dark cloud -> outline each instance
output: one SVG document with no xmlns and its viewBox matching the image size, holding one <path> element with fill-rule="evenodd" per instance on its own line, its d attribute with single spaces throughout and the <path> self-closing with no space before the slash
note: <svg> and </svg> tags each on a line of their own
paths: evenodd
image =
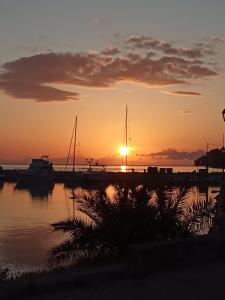
<svg viewBox="0 0 225 300">
<path fill-rule="evenodd" d="M 47 86 L 31 83 L 33 82 L 25 81 L 11 81 L 9 82 L 0 82 L 0 87 L 4 90 L 10 95 L 15 98 L 26 99 L 33 99 L 39 102 L 64 101 L 66 101 L 70 99 L 77 100 L 78 100 L 79 93 L 74 93 Z"/>
<path fill-rule="evenodd" d="M 193 112 L 189 110 L 183 110 L 178 112 L 181 114 L 185 114 L 183 115 L 191 114 Z"/>
<path fill-rule="evenodd" d="M 49 36 L 44 35 L 40 35 L 39 38 L 40 40 L 47 41 L 48 42 L 52 40 L 48 37 Z"/>
<path fill-rule="evenodd" d="M 196 49 L 187 49 L 173 48 L 169 43 L 152 40 L 142 37 L 142 39 L 133 37 L 127 40 L 128 42 L 142 45 L 143 41 L 152 45 L 151 50 L 143 48 L 141 51 L 133 53 L 131 50 L 123 51 L 115 47 L 107 48 L 99 52 L 65 53 L 54 53 L 54 52 L 39 54 L 21 58 L 4 64 L 0 76 L 0 88 L 15 98 L 29 99 L 33 99 L 37 101 L 65 101 L 71 99 L 75 100 L 80 97 L 78 93 L 66 91 L 55 87 L 58 84 L 65 84 L 73 86 L 92 87 L 110 87 L 117 82 L 124 81 L 139 83 L 151 86 L 160 85 L 182 84 L 197 79 L 216 75 L 217 73 L 209 67 L 203 58 L 205 54 L 202 49 L 199 53 Z M 150 51 L 164 49 L 161 54 Z"/>
<path fill-rule="evenodd" d="M 225 38 L 223 37 L 212 37 L 212 39 L 211 37 L 212 41 L 220 43 L 225 44 Z"/>
<path fill-rule="evenodd" d="M 144 154 L 138 154 L 138 156 L 143 156 L 155 158 L 159 159 L 163 159 L 180 160 L 193 160 L 201 156 L 206 152 L 202 150 L 201 149 L 196 151 L 180 151 L 171 148 L 171 149 L 162 150 L 162 151 L 154 153 Z"/>
<path fill-rule="evenodd" d="M 175 91 L 171 92 L 168 92 L 168 94 L 182 96 L 201 96 L 202 94 L 197 92 L 189 91 Z"/>
<path fill-rule="evenodd" d="M 120 52 L 118 48 L 114 47 L 108 47 L 110 48 L 103 49 L 101 52 L 101 54 L 106 55 L 114 55 L 119 53 Z"/>
<path fill-rule="evenodd" d="M 158 51 L 162 51 L 165 55 L 166 54 L 185 57 L 193 59 L 205 57 L 205 54 L 213 54 L 215 53 L 211 47 L 202 43 L 196 44 L 197 45 L 193 48 L 180 48 L 174 47 L 173 42 L 163 42 L 148 36 L 130 36 L 126 41 L 126 43 L 132 47 L 134 49 L 150 49 Z"/>
</svg>

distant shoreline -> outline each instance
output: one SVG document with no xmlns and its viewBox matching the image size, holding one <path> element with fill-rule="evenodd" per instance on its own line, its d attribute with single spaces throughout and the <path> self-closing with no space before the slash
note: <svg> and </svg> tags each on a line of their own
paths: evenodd
<svg viewBox="0 0 225 300">
<path fill-rule="evenodd" d="M 144 166 L 146 167 L 150 166 L 163 167 L 196 167 L 197 169 L 197 166 L 193 165 L 189 165 L 169 164 L 132 164 L 128 165 L 131 167 L 133 166 L 140 167 Z M 0 165 L 3 166 L 27 166 L 31 163 L 1 163 L 0 161 Z M 119 167 L 123 165 L 121 164 L 107 164 L 106 167 L 115 167 L 113 166 Z M 65 164 L 59 163 L 53 163 L 53 165 L 58 166 L 65 166 Z M 88 164 L 76 164 L 76 166 L 87 166 L 88 168 Z M 72 166 L 72 164 L 68 164 L 68 166 Z M 101 166 L 101 164 L 97 165 L 96 166 Z M 92 165 L 94 166 L 96 165 Z"/>
</svg>

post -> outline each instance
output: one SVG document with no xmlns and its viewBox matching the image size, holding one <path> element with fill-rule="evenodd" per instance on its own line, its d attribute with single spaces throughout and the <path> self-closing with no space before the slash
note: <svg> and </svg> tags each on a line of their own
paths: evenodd
<svg viewBox="0 0 225 300">
<path fill-rule="evenodd" d="M 73 171 L 75 171 L 76 154 L 76 144 L 77 130 L 77 115 L 75 119 L 74 130 L 74 145 L 73 160 Z"/>
<path fill-rule="evenodd" d="M 225 180 L 224 175 L 225 161 L 225 156 L 224 158 L 225 154 L 224 141 L 224 132 L 223 135 L 223 139 L 222 154 L 222 169 L 223 167 L 222 171 L 222 175 L 223 173 L 222 178 L 222 184 L 224 188 L 224 182 L 225 184 L 224 178 Z"/>
<path fill-rule="evenodd" d="M 206 165 L 207 175 L 208 173 L 208 155 L 209 147 L 209 143 L 207 143 L 206 146 Z"/>
<path fill-rule="evenodd" d="M 127 126 L 128 128 L 127 123 L 128 111 L 127 104 L 126 106 L 126 110 L 125 125 L 125 145 L 127 150 L 128 145 L 127 130 L 128 129 Z M 127 170 L 127 153 L 125 158 L 126 172 Z"/>
<path fill-rule="evenodd" d="M 224 158 L 225 154 L 224 141 L 224 132 L 223 134 L 223 139 L 222 154 L 222 162 L 223 166 L 221 167 L 223 167 L 222 182 L 221 193 L 220 191 L 221 195 L 221 196 L 223 200 L 223 214 L 225 211 L 225 192 L 224 177 L 225 157 Z M 224 123 L 225 121 L 225 108 L 222 112 Z"/>
<path fill-rule="evenodd" d="M 225 220 L 225 195 L 224 176 L 224 154 L 225 156 L 224 149 L 224 133 L 223 135 L 223 144 L 221 156 L 222 158 L 222 166 L 223 168 L 222 181 L 220 189 L 220 193 L 218 196 L 216 212 L 216 215 L 217 229 L 220 233 L 224 244 Z M 225 108 L 222 112 L 222 114 L 224 122 L 225 122 Z"/>
</svg>

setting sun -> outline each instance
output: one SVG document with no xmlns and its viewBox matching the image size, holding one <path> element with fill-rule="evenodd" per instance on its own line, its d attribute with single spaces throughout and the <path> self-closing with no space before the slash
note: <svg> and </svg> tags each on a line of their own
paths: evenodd
<svg viewBox="0 0 225 300">
<path fill-rule="evenodd" d="M 128 155 L 130 150 L 129 151 L 129 147 L 123 146 L 122 145 L 119 149 L 119 152 L 121 156 L 125 156 Z"/>
</svg>

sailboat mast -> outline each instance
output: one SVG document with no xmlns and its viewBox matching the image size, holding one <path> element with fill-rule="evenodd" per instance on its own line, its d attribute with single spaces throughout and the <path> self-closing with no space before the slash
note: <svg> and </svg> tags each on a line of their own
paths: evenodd
<svg viewBox="0 0 225 300">
<path fill-rule="evenodd" d="M 126 108 L 125 123 L 125 145 L 127 150 L 128 144 L 128 138 L 127 134 L 128 128 L 128 108 L 126 104 Z M 127 170 L 127 155 L 126 153 L 125 162 L 126 168 Z"/>
<path fill-rule="evenodd" d="M 76 145 L 77 131 L 77 115 L 75 119 L 74 130 L 74 146 L 73 151 L 74 149 L 73 154 L 73 171 L 75 171 L 76 154 Z"/>
<path fill-rule="evenodd" d="M 225 156 L 224 148 L 225 150 L 224 145 L 224 132 L 223 135 L 223 145 L 222 150 L 223 164 L 223 168 L 222 172 L 223 176 L 222 174 L 222 181 L 224 186 L 224 180 L 225 172 L 224 174 L 225 168 L 225 161 L 224 154 Z"/>
</svg>

